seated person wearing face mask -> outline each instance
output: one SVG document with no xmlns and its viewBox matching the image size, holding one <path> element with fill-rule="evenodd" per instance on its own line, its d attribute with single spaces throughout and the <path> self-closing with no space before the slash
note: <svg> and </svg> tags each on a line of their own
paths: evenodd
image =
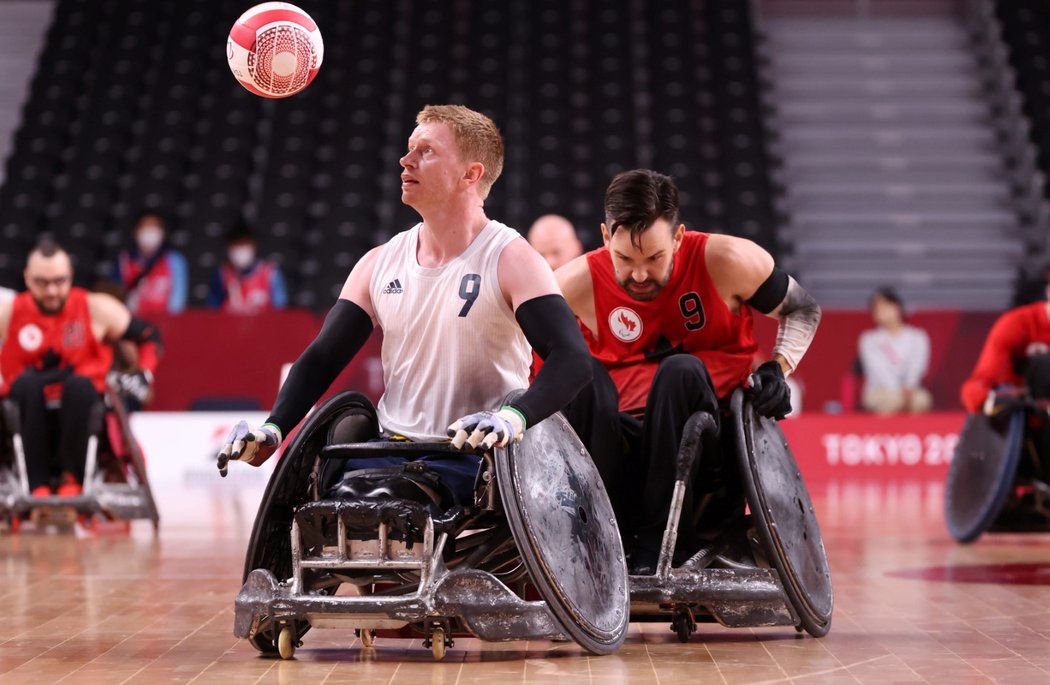
<svg viewBox="0 0 1050 685">
<path fill-rule="evenodd" d="M 224 312 L 239 314 L 254 314 L 286 307 L 288 298 L 284 278 L 276 265 L 257 256 L 257 242 L 245 226 L 239 225 L 230 232 L 227 239 L 227 259 L 217 270 L 212 280 L 208 302 L 210 308 L 221 308 Z"/>
<path fill-rule="evenodd" d="M 164 219 L 153 211 L 146 211 L 139 215 L 134 227 L 135 247 L 120 252 L 112 279 L 122 288 L 127 307 L 134 314 L 148 317 L 160 313 L 176 314 L 182 311 L 186 305 L 188 290 L 188 273 L 186 261 L 182 254 L 171 248 L 166 241 L 166 227 Z"/>
</svg>

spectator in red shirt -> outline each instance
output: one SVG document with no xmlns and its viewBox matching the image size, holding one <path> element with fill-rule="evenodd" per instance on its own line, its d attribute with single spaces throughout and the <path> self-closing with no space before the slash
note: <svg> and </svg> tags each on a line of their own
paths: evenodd
<svg viewBox="0 0 1050 685">
<path fill-rule="evenodd" d="M 185 308 L 188 292 L 188 269 L 185 257 L 168 245 L 166 238 L 167 231 L 164 219 L 155 211 L 142 212 L 136 222 L 134 230 L 135 247 L 120 252 L 115 269 L 114 280 L 124 291 L 126 305 L 133 314 L 147 316 L 166 313 L 177 314 Z"/>
<path fill-rule="evenodd" d="M 232 229 L 227 238 L 227 260 L 216 270 L 211 283 L 208 304 L 210 308 L 221 308 L 224 312 L 236 314 L 253 314 L 287 307 L 288 297 L 284 279 L 279 267 L 272 262 L 259 257 L 255 238 L 244 224 L 240 223 Z"/>
</svg>

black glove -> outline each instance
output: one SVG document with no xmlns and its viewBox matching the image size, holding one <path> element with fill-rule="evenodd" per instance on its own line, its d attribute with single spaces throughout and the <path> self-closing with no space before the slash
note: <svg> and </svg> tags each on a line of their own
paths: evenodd
<svg viewBox="0 0 1050 685">
<path fill-rule="evenodd" d="M 150 392 L 153 380 L 152 374 L 148 371 L 144 370 L 140 370 L 132 373 L 122 373 L 118 374 L 116 379 L 119 392 L 124 395 L 135 399 L 141 404 L 146 404 L 150 396 Z"/>
<path fill-rule="evenodd" d="M 62 365 L 62 357 L 52 348 L 50 348 L 42 355 L 39 367 L 41 371 L 48 371 L 60 368 Z"/>
<path fill-rule="evenodd" d="M 759 366 L 752 375 L 750 388 L 752 405 L 755 411 L 760 415 L 778 420 L 782 419 L 791 412 L 790 390 L 779 363 L 775 361 L 769 361 Z"/>
<path fill-rule="evenodd" d="M 42 384 L 47 385 L 65 381 L 72 373 L 73 367 L 64 363 L 63 359 L 53 348 L 49 348 L 41 358 L 40 365 L 38 366 L 39 374 L 39 379 Z"/>
</svg>

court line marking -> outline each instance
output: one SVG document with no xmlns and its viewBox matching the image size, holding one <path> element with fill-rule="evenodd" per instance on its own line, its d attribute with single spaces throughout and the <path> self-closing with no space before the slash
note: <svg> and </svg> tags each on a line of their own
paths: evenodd
<svg viewBox="0 0 1050 685">
<path fill-rule="evenodd" d="M 645 639 L 645 632 L 643 627 L 643 646 L 645 647 L 646 655 L 649 660 L 650 667 L 656 682 L 656 685 L 661 685 L 659 675 L 655 667 L 651 653 L 649 650 L 649 640 Z"/>
<path fill-rule="evenodd" d="M 828 675 L 842 671 L 844 671 L 856 682 L 861 682 L 849 669 L 894 656 L 891 654 L 885 654 L 879 656 L 843 665 L 839 667 L 810 672 L 780 679 L 759 681 L 754 685 L 769 685 L 775 683 L 793 682 L 819 676 Z"/>
<path fill-rule="evenodd" d="M 76 632 L 70 635 L 64 640 L 56 644 L 51 646 L 15 667 L 12 671 L 21 668 L 46 655 L 57 650 L 60 650 L 62 646 L 73 641 L 78 637 L 84 635 L 89 629 L 114 618 L 115 614 L 111 614 L 110 617 L 96 624 L 88 624 Z M 127 635 L 122 639 L 108 647 L 105 651 L 101 652 L 60 677 L 56 682 L 60 682 L 65 680 L 78 673 L 90 665 L 129 641 L 143 631 L 140 630 L 135 633 Z M 3 644 L 23 637 L 28 633 L 42 628 L 53 621 L 60 620 L 67 615 L 73 614 L 75 608 L 68 608 L 66 611 L 46 621 L 42 624 L 36 626 L 23 633 L 4 642 Z M 165 619 L 162 615 L 146 626 L 147 627 L 151 626 Z M 134 607 L 137 600 L 131 600 L 127 606 Z M 130 676 L 124 682 L 136 676 L 141 670 L 141 669 Z M 78 606 L 85 604 L 82 600 Z M 179 645 L 175 645 L 170 649 L 173 649 Z M 214 619 L 214 616 L 206 624 Z M 46 583 L 46 579 L 42 581 Z M 181 607 L 185 605 L 177 605 Z"/>
<path fill-rule="evenodd" d="M 157 657 L 144 666 L 122 682 L 121 685 L 128 682 L 157 662 L 179 648 L 184 643 L 214 621 L 218 616 L 227 614 L 225 609 L 216 613 L 210 618 L 185 635 L 185 636 L 163 654 Z M 214 660 L 210 664 L 200 671 L 188 682 L 191 683 L 198 678 L 205 671 L 213 665 L 218 660 Z M 229 648 L 223 652 L 228 652 Z"/>
<path fill-rule="evenodd" d="M 765 640 L 760 640 L 759 636 L 752 627 L 749 632 L 754 636 L 768 656 L 781 672 L 785 678 L 789 678 L 790 676 L 784 667 L 770 650 Z"/>
</svg>

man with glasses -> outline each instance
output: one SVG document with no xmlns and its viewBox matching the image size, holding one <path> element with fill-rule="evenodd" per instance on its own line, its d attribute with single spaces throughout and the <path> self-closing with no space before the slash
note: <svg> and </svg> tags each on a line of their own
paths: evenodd
<svg viewBox="0 0 1050 685">
<path fill-rule="evenodd" d="M 122 339 L 134 341 L 139 347 L 139 369 L 121 379 L 123 386 L 147 395 L 158 356 L 159 337 L 154 327 L 132 316 L 127 308 L 114 297 L 73 286 L 73 268 L 69 255 L 54 240 L 44 239 L 30 252 L 24 274 L 27 290 L 12 300 L 0 303 L 0 397 L 8 398 L 18 405 L 30 487 L 34 496 L 74 496 L 81 493 L 89 431 L 89 417 L 105 391 L 106 375 L 112 364 L 112 349 L 109 344 Z"/>
</svg>

